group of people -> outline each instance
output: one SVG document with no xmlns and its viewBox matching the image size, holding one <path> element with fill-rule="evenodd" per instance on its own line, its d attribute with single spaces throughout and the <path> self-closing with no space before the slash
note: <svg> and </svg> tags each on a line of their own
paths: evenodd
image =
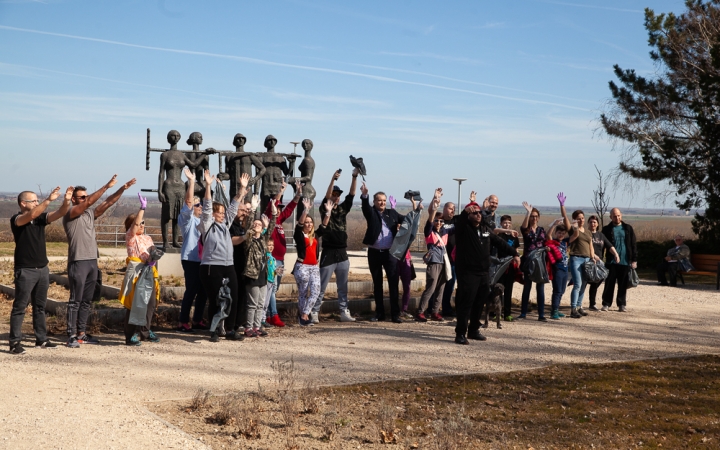
<svg viewBox="0 0 720 450">
<path fill-rule="evenodd" d="M 480 332 L 480 317 L 491 293 L 491 257 L 512 257 L 512 263 L 497 280 L 504 286 L 503 320 L 512 321 L 512 286 L 516 281 L 523 284 L 519 319 L 527 318 L 533 281 L 522 275 L 529 253 L 542 248 L 547 251 L 546 263 L 553 290 L 549 319 L 561 319 L 560 301 L 571 279 L 571 317 L 580 318 L 588 314 L 583 307 L 584 292 L 590 284 L 589 310 L 609 311 L 615 296 L 619 311 L 626 311 L 626 292 L 630 270 L 636 267 L 637 249 L 633 228 L 623 221 L 620 209 L 611 210 L 611 223 L 599 230 L 598 218 L 577 210 L 568 217 L 562 192 L 558 196 L 562 217 L 552 222 L 547 232 L 540 225 L 540 211 L 524 202 L 527 213 L 518 232 L 513 229 L 512 216 L 495 217 L 499 199 L 493 194 L 479 204 L 473 191 L 466 207 L 456 216 L 456 205 L 448 201 L 441 208 L 442 189 L 436 189 L 427 211 L 423 232 L 428 250 L 422 259 L 427 266 L 425 288 L 414 316 L 408 310 L 411 278 L 414 272 L 409 247 L 419 227 L 423 206 L 419 193 L 410 190 L 406 195 L 414 207 L 406 216 L 395 210 L 395 199 L 377 191 L 370 200 L 369 189 L 363 181 L 360 198 L 367 229 L 363 238 L 373 285 L 375 312 L 372 322 L 387 320 L 383 295 L 383 271 L 389 285 L 390 321 L 400 324 L 406 317 L 422 322 L 457 316 L 455 343 L 487 339 Z M 309 327 L 317 323 L 328 281 L 335 276 L 341 322 L 354 322 L 348 303 L 347 215 L 352 207 L 357 187 L 358 168 L 354 169 L 348 195 L 341 201 L 343 191 L 337 184 L 342 170 L 334 172 L 319 208 L 321 223 L 314 224 L 311 201 L 302 198 L 303 186 L 297 181 L 293 199 L 283 207 L 282 200 L 286 185 L 269 201 L 263 214 L 258 214 L 259 198 L 248 191 L 249 174 L 240 175 L 234 197 L 227 202 L 222 183 L 205 170 L 202 181 L 207 188 L 202 200 L 195 195 L 196 173 L 186 168 L 186 194 L 177 219 L 183 240 L 180 252 L 186 287 L 181 305 L 178 331 L 208 330 L 211 342 L 268 336 L 265 328 L 286 326 L 278 315 L 275 296 L 284 273 L 287 245 L 283 224 L 302 205 L 293 236 L 298 257 L 292 269 L 298 288 L 298 324 Z M 27 304 L 33 305 L 33 323 L 37 348 L 55 348 L 46 335 L 44 310 L 49 282 L 48 263 L 45 247 L 45 226 L 61 218 L 68 238 L 68 273 L 70 292 L 67 315 L 68 348 L 99 342 L 86 329 L 96 280 L 98 252 L 93 223 L 136 182 L 133 178 L 93 209 L 89 209 L 117 182 L 115 177 L 89 196 L 84 186 L 68 187 L 59 210 L 47 213 L 47 206 L 61 195 L 59 186 L 40 204 L 35 193 L 26 190 L 17 197 L 21 211 L 10 219 L 15 241 L 15 275 L 16 293 L 11 319 L 10 352 L 23 354 L 21 326 Z M 127 268 L 119 299 L 126 308 L 125 341 L 130 347 L 160 340 L 150 327 L 160 293 L 156 263 L 163 255 L 145 232 L 144 212 L 148 201 L 139 194 L 139 210 L 126 218 Z M 595 302 L 599 283 L 588 283 L 582 275 L 583 265 L 601 262 L 604 254 L 608 272 L 600 310 Z M 544 283 L 536 283 L 538 319 L 546 323 Z M 524 242 L 523 257 L 519 257 L 520 233 Z M 455 311 L 450 301 L 456 284 Z M 402 300 L 399 294 L 400 279 L 404 288 Z"/>
</svg>

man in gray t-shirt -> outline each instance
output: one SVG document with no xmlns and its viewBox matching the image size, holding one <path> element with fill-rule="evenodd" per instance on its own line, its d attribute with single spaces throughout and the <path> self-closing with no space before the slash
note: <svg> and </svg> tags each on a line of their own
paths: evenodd
<svg viewBox="0 0 720 450">
<path fill-rule="evenodd" d="M 67 330 L 69 338 L 66 346 L 77 349 L 81 343 L 99 343 L 96 339 L 86 333 L 86 328 L 90 310 L 90 304 L 94 292 L 98 269 L 97 263 L 98 253 L 94 224 L 94 220 L 99 217 L 122 196 L 123 192 L 135 183 L 135 179 L 128 181 L 116 192 L 108 197 L 92 211 L 88 209 L 103 196 L 105 192 L 116 184 L 117 174 L 111 180 L 97 191 L 88 196 L 85 186 L 75 186 L 71 199 L 72 205 L 67 213 L 63 216 L 62 223 L 68 239 L 68 274 L 70 289 L 70 295 L 67 311 Z"/>
</svg>

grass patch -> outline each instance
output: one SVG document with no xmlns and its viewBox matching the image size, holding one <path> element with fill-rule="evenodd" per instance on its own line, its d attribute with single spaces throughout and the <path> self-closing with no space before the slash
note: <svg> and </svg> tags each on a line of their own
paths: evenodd
<svg viewBox="0 0 720 450">
<path fill-rule="evenodd" d="M 47 242 L 46 245 L 47 256 L 67 256 L 68 243 L 64 242 Z M 0 242 L 0 256 L 14 256 L 15 242 Z"/>
<path fill-rule="evenodd" d="M 355 448 L 362 444 L 380 445 L 384 448 L 631 448 L 717 448 L 720 443 L 720 356 L 705 356 L 651 360 L 625 363 L 560 365 L 529 371 L 407 380 L 319 389 L 315 394 L 318 410 L 309 414 L 298 401 L 295 405 L 293 430 L 285 430 L 288 411 L 281 411 L 278 399 L 285 394 L 280 387 L 264 393 L 255 408 L 259 438 L 252 440 L 252 446 L 262 448 L 284 448 L 291 442 L 299 448 Z M 156 413 L 216 449 L 250 445 L 233 424 L 224 426 L 207 421 L 226 404 L 218 398 L 211 398 L 204 410 L 189 408 L 189 402 L 170 402 L 150 405 Z M 288 439 L 287 431 L 296 433 L 295 439 Z"/>
</svg>

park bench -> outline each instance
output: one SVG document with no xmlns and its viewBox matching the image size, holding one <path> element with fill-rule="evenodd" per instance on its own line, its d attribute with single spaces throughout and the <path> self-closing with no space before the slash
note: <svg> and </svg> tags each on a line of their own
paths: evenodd
<svg viewBox="0 0 720 450">
<path fill-rule="evenodd" d="M 720 255 L 692 254 L 690 260 L 695 269 L 684 274 L 695 275 L 707 275 L 716 277 L 716 289 L 720 291 Z M 678 276 L 682 284 L 684 285 L 683 272 L 678 272 Z"/>
</svg>

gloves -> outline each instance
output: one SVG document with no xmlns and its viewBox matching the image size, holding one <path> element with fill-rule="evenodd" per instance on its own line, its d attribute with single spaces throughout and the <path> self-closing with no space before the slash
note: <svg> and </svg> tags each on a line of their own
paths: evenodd
<svg viewBox="0 0 720 450">
<path fill-rule="evenodd" d="M 388 199 L 389 204 L 391 209 L 395 209 L 396 204 L 396 200 L 391 194 Z"/>
<path fill-rule="evenodd" d="M 561 192 L 557 195 L 558 201 L 559 199 L 560 206 L 565 206 L 566 196 L 564 196 L 563 192 Z"/>
<path fill-rule="evenodd" d="M 145 210 L 147 206 L 147 198 L 142 197 L 140 193 L 138 193 L 138 197 L 140 202 L 140 208 L 141 210 Z"/>
</svg>

